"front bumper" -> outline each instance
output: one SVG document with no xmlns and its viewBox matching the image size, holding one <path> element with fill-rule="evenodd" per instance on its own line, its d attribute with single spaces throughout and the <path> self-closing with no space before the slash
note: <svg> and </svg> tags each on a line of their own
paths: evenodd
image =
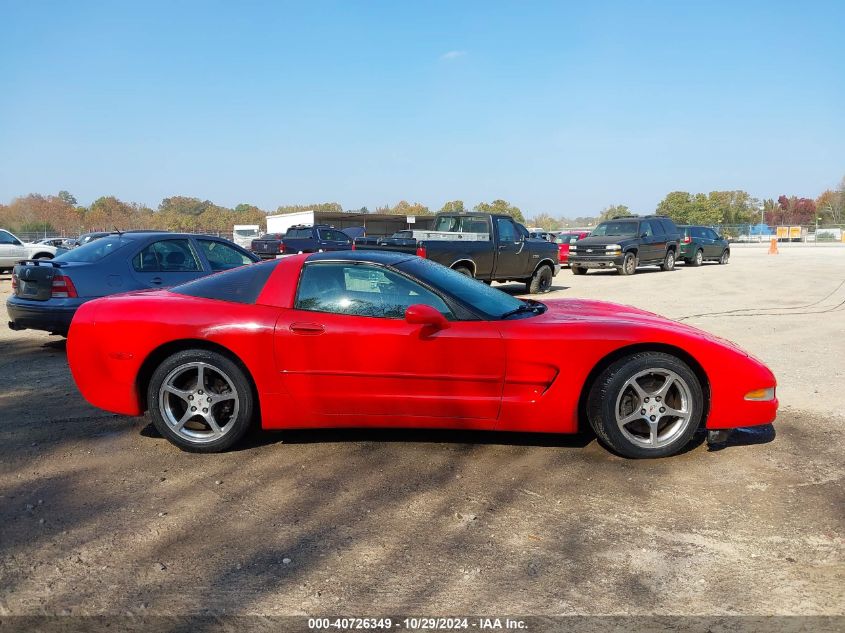
<svg viewBox="0 0 845 633">
<path fill-rule="evenodd" d="M 569 267 L 576 266 L 587 268 L 616 268 L 622 266 L 624 259 L 624 254 L 617 255 L 589 254 L 574 253 L 570 250 L 569 257 Z"/>
<path fill-rule="evenodd" d="M 74 315 L 82 301 L 70 303 L 66 301 L 56 305 L 55 300 L 37 301 L 21 299 L 13 295 L 7 299 L 6 306 L 9 317 L 9 327 L 14 330 L 31 329 L 66 335 Z"/>
</svg>

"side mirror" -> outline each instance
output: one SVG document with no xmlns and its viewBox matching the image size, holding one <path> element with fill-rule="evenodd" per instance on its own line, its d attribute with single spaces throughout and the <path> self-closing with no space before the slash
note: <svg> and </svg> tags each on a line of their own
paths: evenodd
<svg viewBox="0 0 845 633">
<path fill-rule="evenodd" d="M 448 327 L 448 321 L 445 316 L 434 308 L 424 304 L 414 304 L 407 308 L 405 314 L 405 319 L 408 323 L 426 326 L 439 330 Z"/>
<path fill-rule="evenodd" d="M 648 237 L 648 234 L 646 233 L 642 233 L 640 237 L 643 239 Z"/>
</svg>

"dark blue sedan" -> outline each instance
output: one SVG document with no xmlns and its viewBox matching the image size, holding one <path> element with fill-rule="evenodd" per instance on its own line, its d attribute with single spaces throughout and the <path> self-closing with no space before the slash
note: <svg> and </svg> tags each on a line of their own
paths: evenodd
<svg viewBox="0 0 845 633">
<path fill-rule="evenodd" d="M 7 300 L 9 327 L 15 330 L 30 329 L 44 330 L 55 334 L 66 335 L 75 311 L 82 303 L 98 297 L 135 290 L 166 287 L 186 282 L 216 272 L 256 262 L 258 257 L 229 241 L 209 236 L 161 232 L 125 232 L 110 234 L 49 260 L 28 260 L 15 266 L 12 277 L 13 293 Z"/>
</svg>

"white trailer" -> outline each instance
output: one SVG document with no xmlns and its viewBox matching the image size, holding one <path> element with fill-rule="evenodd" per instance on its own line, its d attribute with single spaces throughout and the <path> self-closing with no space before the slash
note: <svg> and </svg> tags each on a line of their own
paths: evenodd
<svg viewBox="0 0 845 633">
<path fill-rule="evenodd" d="M 233 242 L 242 247 L 248 249 L 250 248 L 252 240 L 260 237 L 260 225 L 234 225 L 233 230 Z"/>
<path fill-rule="evenodd" d="M 267 216 L 267 233 L 277 233 L 284 234 L 291 226 L 298 225 L 315 225 L 315 215 L 314 211 L 302 211 Z"/>
</svg>

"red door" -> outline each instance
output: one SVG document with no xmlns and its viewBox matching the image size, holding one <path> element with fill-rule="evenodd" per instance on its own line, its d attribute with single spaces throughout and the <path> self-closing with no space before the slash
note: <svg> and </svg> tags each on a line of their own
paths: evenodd
<svg viewBox="0 0 845 633">
<path fill-rule="evenodd" d="M 433 332 L 399 318 L 384 318 L 294 310 L 288 310 L 278 319 L 275 336 L 275 355 L 282 388 L 295 404 L 297 425 L 308 426 L 328 423 L 337 426 L 436 426 L 466 428 L 492 428 L 499 413 L 505 369 L 504 344 L 497 327 L 487 322 L 451 322 L 447 328 Z"/>
</svg>

